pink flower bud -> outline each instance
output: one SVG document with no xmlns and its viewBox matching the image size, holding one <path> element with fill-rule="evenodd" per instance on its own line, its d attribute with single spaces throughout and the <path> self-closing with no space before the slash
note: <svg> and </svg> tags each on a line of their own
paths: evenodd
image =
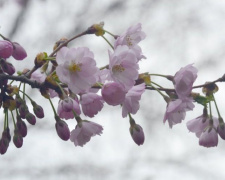
<svg viewBox="0 0 225 180">
<path fill-rule="evenodd" d="M 135 124 L 131 126 L 130 129 L 130 133 L 132 137 L 132 138 L 136 144 L 140 146 L 141 145 L 144 143 L 145 138 L 143 130 L 141 126 L 137 124 Z"/>
<path fill-rule="evenodd" d="M 4 60 L 2 58 L 0 62 L 2 70 L 6 73 L 10 75 L 13 75 L 15 73 L 15 69 L 14 66 L 10 63 L 9 63 Z"/>
<path fill-rule="evenodd" d="M 14 132 L 13 141 L 14 145 L 18 148 L 22 147 L 23 143 L 23 138 L 21 134 L 19 133 L 18 129 L 15 129 Z"/>
<path fill-rule="evenodd" d="M 224 123 L 220 123 L 217 128 L 217 131 L 221 138 L 225 140 L 225 124 Z"/>
<path fill-rule="evenodd" d="M 110 105 L 116 106 L 117 105 L 122 104 L 125 99 L 125 97 L 126 93 L 127 93 L 122 85 L 116 82 L 110 82 L 112 83 L 108 83 L 103 86 L 102 91 L 102 96 L 106 103 Z"/>
<path fill-rule="evenodd" d="M 34 115 L 32 113 L 28 112 L 25 116 L 25 118 L 31 125 L 35 125 L 36 123 L 36 119 Z"/>
<path fill-rule="evenodd" d="M 13 46 L 11 42 L 4 40 L 0 40 L 0 58 L 8 58 L 12 55 L 13 51 Z"/>
<path fill-rule="evenodd" d="M 28 112 L 28 108 L 25 103 L 21 104 L 19 107 L 19 111 L 21 118 L 25 119 L 26 113 Z"/>
<path fill-rule="evenodd" d="M 16 128 L 17 126 L 18 132 L 23 136 L 21 137 L 25 137 L 27 134 L 27 127 L 24 121 L 22 121 L 22 120 L 19 116 L 19 119 L 17 116 Z"/>
<path fill-rule="evenodd" d="M 27 54 L 25 50 L 19 43 L 15 42 L 13 42 L 13 51 L 12 56 L 17 60 L 22 60 L 26 58 L 27 56 Z"/>
<path fill-rule="evenodd" d="M 55 125 L 56 130 L 58 135 L 62 140 L 67 141 L 70 137 L 70 131 L 68 127 L 67 123 L 61 120 L 57 120 L 56 124 Z"/>
<path fill-rule="evenodd" d="M 2 138 L 1 140 L 0 138 L 0 154 L 5 154 L 8 148 L 9 144 L 10 143 L 6 140 Z"/>
<path fill-rule="evenodd" d="M 31 102 L 33 106 L 33 111 L 36 116 L 36 117 L 41 118 L 45 117 L 44 116 L 44 112 L 43 108 L 39 105 L 38 105 L 33 101 Z"/>
</svg>

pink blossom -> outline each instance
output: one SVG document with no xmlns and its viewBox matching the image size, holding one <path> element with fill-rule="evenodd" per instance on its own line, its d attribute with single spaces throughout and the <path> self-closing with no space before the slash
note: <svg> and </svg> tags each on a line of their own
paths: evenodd
<svg viewBox="0 0 225 180">
<path fill-rule="evenodd" d="M 60 118 L 63 118 L 67 120 L 68 119 L 73 119 L 74 117 L 73 109 L 77 114 L 78 115 L 80 115 L 81 111 L 80 110 L 79 104 L 77 99 L 72 99 L 71 97 L 67 97 L 63 100 L 60 100 L 58 106 L 57 112 Z"/>
<path fill-rule="evenodd" d="M 27 54 L 25 50 L 19 43 L 15 42 L 13 42 L 13 51 L 12 56 L 17 60 L 22 60 L 26 58 L 27 56 Z"/>
<path fill-rule="evenodd" d="M 139 106 L 139 101 L 141 98 L 141 96 L 145 90 L 145 83 L 143 83 L 132 87 L 128 92 L 125 97 L 125 99 L 122 105 L 122 116 L 125 117 L 126 117 L 128 113 L 136 114 L 137 110 L 138 112 Z"/>
<path fill-rule="evenodd" d="M 191 93 L 193 84 L 197 77 L 197 69 L 190 64 L 180 69 L 175 75 L 173 80 L 174 82 L 176 92 L 179 98 L 182 99 L 188 97 L 190 94 Z"/>
<path fill-rule="evenodd" d="M 90 141 L 91 137 L 97 135 L 101 135 L 102 133 L 103 127 L 100 125 L 96 123 L 84 120 L 82 120 L 76 125 L 75 129 L 71 131 L 70 140 L 75 143 L 73 144 L 76 146 L 81 146 L 81 147 L 86 144 L 86 143 Z"/>
<path fill-rule="evenodd" d="M 187 127 L 191 133 L 192 132 L 196 134 L 196 135 L 199 139 L 199 145 L 206 147 L 212 147 L 217 146 L 218 142 L 218 135 L 216 129 L 219 123 L 218 119 L 214 117 L 210 120 L 209 116 L 206 114 L 204 114 L 200 116 L 187 122 Z"/>
<path fill-rule="evenodd" d="M 95 62 L 93 53 L 87 48 L 86 47 L 74 48 L 68 49 L 70 48 L 64 47 L 60 49 L 61 50 L 57 53 L 56 60 L 58 64 L 58 65 L 56 69 L 56 72 L 61 82 L 66 83 L 71 91 L 75 93 L 81 93 L 87 91 L 94 84 L 95 84 L 98 78 L 98 70 L 96 66 L 96 62 Z"/>
<path fill-rule="evenodd" d="M 135 25 L 128 28 L 126 32 L 125 32 L 116 39 L 114 46 L 115 50 L 119 45 L 125 45 L 127 46 L 134 51 L 138 60 L 139 60 L 146 57 L 142 55 L 142 51 L 138 44 L 141 40 L 145 39 L 146 35 L 142 30 L 141 24 L 139 23 Z"/>
<path fill-rule="evenodd" d="M 13 46 L 11 42 L 4 40 L 0 40 L 0 58 L 5 58 L 5 59 L 10 57 L 12 55 L 13 51 Z"/>
<path fill-rule="evenodd" d="M 188 99 L 186 98 L 185 100 L 177 99 L 173 101 L 170 101 L 167 106 L 166 112 L 164 116 L 164 123 L 165 123 L 167 119 L 170 127 L 171 129 L 172 127 L 172 126 L 176 124 L 181 123 L 182 119 L 183 121 L 186 115 L 186 111 L 193 110 L 194 106 L 193 101 L 192 99 Z"/>
<path fill-rule="evenodd" d="M 110 105 L 115 106 L 121 104 L 122 104 L 125 99 L 125 96 L 127 92 L 122 85 L 116 82 L 112 82 L 105 84 L 102 88 L 102 92 L 101 90 L 102 96 L 103 98 L 106 103 Z"/>
<path fill-rule="evenodd" d="M 145 139 L 144 132 L 141 126 L 137 124 L 134 124 L 134 125 L 130 127 L 130 133 L 132 137 L 132 138 L 136 144 L 140 146 L 141 145 L 143 144 Z"/>
<path fill-rule="evenodd" d="M 38 81 L 36 82 L 43 83 L 44 82 L 46 78 L 46 74 L 42 72 L 40 68 L 38 69 L 31 74 L 31 78 L 29 79 L 33 80 Z"/>
<path fill-rule="evenodd" d="M 214 127 L 210 127 L 210 126 L 200 135 L 199 140 L 199 145 L 206 147 L 213 147 L 217 146 L 218 142 L 218 135 L 215 128 Z"/>
<path fill-rule="evenodd" d="M 116 82 L 121 83 L 123 86 L 124 84 L 125 89 L 128 90 L 135 84 L 135 81 L 138 77 L 138 71 L 139 67 L 137 63 L 137 59 L 135 55 L 132 50 L 128 50 L 130 49 L 126 46 L 117 46 L 117 47 L 113 53 L 109 52 L 109 57 L 110 61 L 109 65 L 110 75 L 112 79 Z"/>
<path fill-rule="evenodd" d="M 88 94 L 83 94 L 81 97 L 81 101 L 80 101 L 82 108 L 82 110 L 84 114 L 85 115 L 89 117 L 94 117 L 94 115 L 95 115 L 103 108 L 103 104 L 104 102 L 102 97 L 94 93 L 86 93 Z"/>
</svg>

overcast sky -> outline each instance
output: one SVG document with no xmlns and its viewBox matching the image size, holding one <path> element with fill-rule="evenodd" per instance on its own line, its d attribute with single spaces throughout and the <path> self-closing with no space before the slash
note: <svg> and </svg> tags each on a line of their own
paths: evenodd
<svg viewBox="0 0 225 180">
<path fill-rule="evenodd" d="M 197 104 L 193 112 L 188 112 L 186 120 L 170 129 L 167 123 L 163 125 L 163 119 L 166 108 L 166 103 L 156 92 L 148 91 L 142 97 L 141 108 L 133 118 L 143 127 L 146 137 L 144 145 L 139 147 L 130 138 L 128 118 L 121 118 L 121 107 L 112 107 L 105 105 L 104 110 L 91 120 L 105 126 L 102 136 L 95 137 L 83 147 L 76 147 L 70 142 L 64 142 L 58 138 L 55 129 L 53 114 L 47 101 L 40 97 L 38 91 L 29 89 L 28 93 L 34 95 L 36 101 L 43 106 L 46 114 L 44 119 L 38 120 L 37 125 L 28 127 L 28 135 L 24 140 L 23 148 L 17 150 L 11 142 L 6 154 L 0 157 L 0 179 L 15 180 L 42 179 L 46 180 L 65 179 L 87 180 L 91 179 L 124 180 L 174 180 L 178 179 L 187 180 L 219 180 L 225 178 L 224 164 L 225 158 L 224 154 L 225 142 L 220 139 L 218 147 L 214 148 L 206 148 L 198 146 L 198 140 L 194 134 L 188 132 L 186 125 L 187 120 L 193 119 L 202 113 L 202 107 Z M 140 72 L 145 72 L 174 75 L 180 68 L 192 63 L 199 71 L 195 85 L 214 80 L 224 74 L 224 65 L 225 25 L 224 21 L 225 13 L 225 1 L 217 0 L 128 0 L 110 0 L 106 1 L 96 0 L 85 0 L 81 1 L 75 0 L 30 0 L 23 5 L 24 0 L 0 0 L 0 33 L 23 45 L 28 53 L 27 59 L 16 64 L 17 71 L 26 68 L 31 68 L 36 54 L 44 51 L 50 54 L 54 43 L 62 37 L 71 37 L 81 32 L 93 24 L 104 21 L 106 30 L 119 35 L 132 25 L 142 22 L 142 27 L 147 36 L 145 40 L 140 44 L 147 59 L 140 62 Z M 105 41 L 101 38 L 90 35 L 79 39 L 71 43 L 70 47 L 87 46 L 93 51 L 99 67 L 108 64 L 108 51 L 109 47 Z M 220 83 L 220 91 L 216 96 L 222 116 L 225 116 L 224 85 Z M 170 83 L 160 78 L 153 78 L 157 82 L 166 87 L 172 87 Z M 75 120 L 68 120 L 70 129 L 74 128 Z M 54 100 L 56 107 L 58 101 Z M 1 127 L 4 122 L 0 122 Z M 114 42 L 109 36 L 110 41 Z M 200 88 L 197 92 L 201 92 Z"/>
</svg>

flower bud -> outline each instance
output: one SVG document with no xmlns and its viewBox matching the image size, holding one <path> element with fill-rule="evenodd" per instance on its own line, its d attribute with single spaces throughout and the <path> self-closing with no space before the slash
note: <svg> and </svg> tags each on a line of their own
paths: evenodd
<svg viewBox="0 0 225 180">
<path fill-rule="evenodd" d="M 4 40 L 0 40 L 0 58 L 5 58 L 5 59 L 10 57 L 12 55 L 13 51 L 13 46 L 11 42 Z"/>
<path fill-rule="evenodd" d="M 141 145 L 144 143 L 145 138 L 143 130 L 141 126 L 137 124 L 133 124 L 135 125 L 131 125 L 130 129 L 130 133 L 132 137 L 132 138 L 136 144 L 140 146 Z"/>
<path fill-rule="evenodd" d="M 33 101 L 31 102 L 33 107 L 33 111 L 36 116 L 36 117 L 41 118 L 45 117 L 44 116 L 44 113 L 43 108 L 39 105 L 38 105 Z"/>
<path fill-rule="evenodd" d="M 88 28 L 87 32 L 86 30 L 87 34 L 95 34 L 97 36 L 103 36 L 105 32 L 104 28 L 103 30 L 104 22 L 100 22 L 99 24 L 95 24 Z"/>
<path fill-rule="evenodd" d="M 7 139 L 9 143 L 11 140 L 10 130 L 7 126 L 6 130 L 5 128 L 2 134 L 2 138 Z"/>
<path fill-rule="evenodd" d="M 31 125 L 35 125 L 36 123 L 36 119 L 34 115 L 32 113 L 28 112 L 25 116 L 25 118 Z"/>
<path fill-rule="evenodd" d="M 63 140 L 66 141 L 70 138 L 70 131 L 68 127 L 67 123 L 61 120 L 57 120 L 55 126 L 58 136 Z M 58 117 L 57 119 L 59 119 Z"/>
<path fill-rule="evenodd" d="M 25 50 L 19 43 L 15 42 L 13 42 L 13 51 L 12 56 L 17 60 L 22 60 L 26 58 L 27 56 L 27 54 Z"/>
<path fill-rule="evenodd" d="M 217 128 L 217 131 L 220 136 L 224 141 L 225 139 L 225 125 L 222 121 L 221 124 L 220 122 Z"/>
<path fill-rule="evenodd" d="M 19 110 L 19 111 L 21 118 L 25 119 L 25 117 L 27 113 L 28 111 L 29 113 L 28 108 L 25 103 L 24 103 L 20 105 Z"/>
<path fill-rule="evenodd" d="M 15 73 L 15 69 L 13 65 L 11 63 L 4 61 L 6 60 L 1 59 L 0 63 L 1 65 L 2 70 L 6 73 L 10 75 L 13 75 Z"/>
<path fill-rule="evenodd" d="M 16 95 L 16 99 L 15 97 L 16 103 L 16 107 L 19 108 L 21 104 L 25 103 L 24 102 L 19 95 Z"/>
<path fill-rule="evenodd" d="M 16 126 L 18 130 L 18 132 L 23 136 L 21 137 L 25 137 L 27 134 L 27 127 L 25 123 L 21 118 L 20 116 L 17 116 L 17 119 Z"/>
<path fill-rule="evenodd" d="M 5 143 L 4 139 L 0 139 L 0 154 L 5 154 L 8 148 L 9 144 L 7 143 Z"/>
<path fill-rule="evenodd" d="M 45 62 L 44 57 L 45 59 L 47 57 L 47 53 L 43 52 L 38 54 L 37 55 L 35 59 L 35 67 L 38 68 L 42 66 Z"/>
<path fill-rule="evenodd" d="M 14 132 L 13 141 L 14 145 L 18 148 L 22 147 L 23 143 L 23 138 L 21 134 L 19 132 L 17 128 L 14 130 Z"/>
</svg>

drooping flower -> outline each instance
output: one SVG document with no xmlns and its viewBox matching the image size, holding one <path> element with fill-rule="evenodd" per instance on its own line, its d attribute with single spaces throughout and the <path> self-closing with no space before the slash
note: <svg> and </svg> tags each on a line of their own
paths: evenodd
<svg viewBox="0 0 225 180">
<path fill-rule="evenodd" d="M 105 84 L 102 88 L 102 92 L 101 90 L 102 96 L 103 98 L 106 103 L 110 105 L 115 106 L 121 104 L 122 104 L 125 99 L 126 94 L 127 92 L 122 85 L 116 82 L 112 82 Z"/>
<path fill-rule="evenodd" d="M 191 98 L 186 98 L 185 100 L 177 99 L 169 102 L 167 106 L 166 113 L 165 113 L 163 122 L 165 123 L 167 119 L 170 127 L 171 129 L 172 127 L 172 126 L 176 124 L 181 123 L 184 119 L 186 115 L 186 111 L 193 110 L 194 106 L 193 101 Z"/>
<path fill-rule="evenodd" d="M 61 50 L 57 53 L 56 60 L 58 64 L 58 65 L 56 69 L 56 72 L 59 78 L 62 82 L 67 84 L 70 90 L 75 93 L 75 94 L 84 92 L 88 90 L 94 84 L 95 84 L 98 78 L 97 75 L 98 70 L 96 66 L 96 62 L 95 62 L 93 53 L 87 48 L 86 47 L 74 48 L 68 49 L 70 48 L 64 47 L 60 49 Z"/>
<path fill-rule="evenodd" d="M 86 143 L 90 141 L 91 137 L 97 135 L 101 135 L 102 133 L 103 127 L 100 125 L 96 123 L 84 120 L 82 120 L 76 125 L 75 129 L 71 131 L 70 140 L 75 143 L 73 144 L 76 146 L 81 146 L 81 147 L 86 144 Z"/>
<path fill-rule="evenodd" d="M 138 72 L 139 66 L 137 62 L 137 59 L 133 51 L 131 50 L 126 46 L 117 46 L 117 47 L 113 53 L 109 52 L 109 60 L 110 58 L 109 69 L 110 77 L 116 82 L 120 83 L 121 84 L 125 87 L 126 90 L 129 90 L 135 83 L 135 81 L 138 77 Z"/>
<path fill-rule="evenodd" d="M 128 28 L 127 31 L 120 35 L 116 40 L 114 44 L 114 48 L 116 49 L 118 45 L 125 45 L 127 46 L 134 51 L 138 60 L 139 60 L 146 57 L 142 55 L 142 51 L 138 44 L 141 40 L 145 39 L 146 35 L 142 30 L 141 24 L 139 23 L 135 25 Z"/>
<path fill-rule="evenodd" d="M 180 69 L 175 75 L 173 79 L 174 85 L 175 85 L 175 89 L 177 94 L 180 99 L 183 99 L 189 96 L 192 90 L 192 88 L 193 84 L 197 77 L 197 69 L 191 64 L 188 65 Z"/>
<path fill-rule="evenodd" d="M 199 145 L 206 147 L 213 147 L 217 146 L 218 142 L 218 135 L 215 128 L 210 126 L 204 131 L 203 131 L 199 138 Z"/>
<path fill-rule="evenodd" d="M 103 107 L 104 100 L 103 100 L 102 96 L 100 96 L 94 93 L 85 93 L 87 94 L 83 94 L 81 97 L 80 103 L 82 107 L 82 110 L 84 114 L 85 115 L 89 117 L 94 117 L 94 115 L 96 115 Z"/>
<path fill-rule="evenodd" d="M 218 135 L 216 129 L 219 123 L 217 118 L 213 117 L 214 118 L 210 119 L 207 113 L 207 111 L 200 116 L 187 122 L 187 127 L 189 131 L 195 133 L 196 135 L 199 139 L 199 145 L 206 147 L 212 147 L 217 146 L 218 142 Z"/>
<path fill-rule="evenodd" d="M 5 59 L 10 57 L 12 55 L 13 51 L 13 46 L 11 42 L 4 40 L 0 40 L 0 58 L 5 58 Z"/>
<path fill-rule="evenodd" d="M 189 131 L 195 133 L 198 138 L 199 138 L 202 133 L 206 128 L 208 125 L 209 127 L 209 118 L 207 116 L 203 115 L 202 115 L 198 117 L 188 121 L 186 124 Z"/>
<path fill-rule="evenodd" d="M 57 112 L 60 118 L 67 119 L 73 119 L 74 117 L 73 109 L 75 111 L 77 115 L 81 115 L 79 114 L 81 113 L 79 103 L 77 99 L 76 98 L 74 99 L 70 97 L 66 97 L 64 100 L 60 100 L 58 105 Z"/>
<path fill-rule="evenodd" d="M 127 93 L 125 97 L 125 99 L 122 105 L 122 117 L 126 117 L 128 113 L 135 114 L 138 110 L 140 106 L 139 105 L 139 101 L 141 98 L 141 96 L 145 90 L 145 83 L 143 83 L 132 87 Z"/>
</svg>

